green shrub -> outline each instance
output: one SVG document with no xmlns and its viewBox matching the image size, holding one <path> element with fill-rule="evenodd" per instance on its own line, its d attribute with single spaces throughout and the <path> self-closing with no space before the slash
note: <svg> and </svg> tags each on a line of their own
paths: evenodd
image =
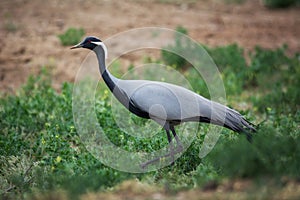
<svg viewBox="0 0 300 200">
<path fill-rule="evenodd" d="M 287 113 L 295 113 L 299 109 L 300 93 L 299 89 L 300 81 L 300 68 L 299 55 L 297 54 L 291 58 L 286 55 L 287 46 L 282 46 L 284 47 L 274 50 L 269 50 L 258 47 L 255 50 L 251 55 L 251 64 L 249 68 L 251 71 L 251 75 L 248 81 L 251 85 L 255 85 L 262 93 L 263 91 L 263 96 L 258 100 L 253 101 L 255 106 L 262 112 L 269 107 L 278 111 L 278 113 L 282 112 Z"/>
<path fill-rule="evenodd" d="M 231 45 L 216 47 L 212 48 L 206 47 L 206 49 L 209 54 L 212 58 L 218 67 L 221 72 L 223 72 L 226 68 L 230 68 L 231 69 L 233 73 L 237 73 L 238 78 L 243 77 L 243 72 L 247 66 L 246 61 L 244 57 L 244 50 L 236 44 L 231 44 Z"/>
<path fill-rule="evenodd" d="M 80 41 L 82 37 L 85 33 L 85 31 L 81 28 L 78 29 L 74 28 L 68 28 L 65 33 L 58 35 L 59 38 L 62 45 L 66 46 L 70 45 L 74 45 L 80 42 Z"/>
<path fill-rule="evenodd" d="M 258 177 L 262 176 L 273 177 L 278 177 L 287 176 L 295 178 L 300 178 L 300 171 L 298 166 L 300 165 L 300 150 L 299 146 L 300 138 L 300 132 L 297 126 L 298 126 L 296 122 L 300 120 L 300 114 L 295 114 L 297 115 L 282 118 L 277 116 L 266 124 L 261 126 L 255 136 L 252 143 L 247 142 L 244 138 L 239 138 L 235 140 L 229 140 L 223 137 L 219 143 L 207 158 L 214 166 L 227 176 L 232 177 Z"/>
<path fill-rule="evenodd" d="M 187 69 L 184 74 L 192 88 L 196 93 L 200 94 L 205 97 L 208 98 L 210 98 L 210 95 L 206 84 L 204 80 L 196 69 L 192 67 L 191 67 Z"/>
<path fill-rule="evenodd" d="M 13 199 L 18 199 L 30 192 L 34 188 L 42 191 L 46 190 L 63 189 L 67 190 L 71 194 L 77 196 L 87 190 L 96 190 L 112 186 L 120 181 L 129 177 L 129 174 L 120 172 L 103 165 L 88 152 L 77 134 L 73 123 L 72 102 L 72 84 L 64 83 L 59 94 L 51 87 L 51 77 L 46 70 L 42 70 L 41 75 L 34 77 L 30 77 L 26 85 L 15 95 L 5 96 L 0 98 L 0 151 L 1 155 L 0 162 L 0 189 L 5 192 L 5 197 Z"/>
<path fill-rule="evenodd" d="M 284 8 L 292 5 L 296 3 L 296 0 L 262 0 L 263 4 L 266 6 L 273 8 Z"/>
<path fill-rule="evenodd" d="M 201 163 L 197 166 L 196 170 L 192 172 L 193 174 L 193 179 L 196 185 L 199 186 L 203 186 L 213 181 L 216 181 L 221 178 L 220 177 L 218 173 L 215 168 L 211 165 L 206 163 Z"/>
<path fill-rule="evenodd" d="M 235 44 L 227 45 L 229 46 L 210 48 L 206 47 L 207 52 L 212 58 L 219 70 L 223 76 L 224 85 L 226 90 L 227 95 L 236 95 L 242 93 L 243 89 L 247 84 L 247 80 L 249 75 L 249 71 L 244 56 L 244 52 L 242 48 Z"/>
<path fill-rule="evenodd" d="M 16 23 L 11 20 L 7 20 L 9 21 L 6 21 L 4 25 L 4 29 L 9 32 L 16 32 L 19 28 Z"/>
<path fill-rule="evenodd" d="M 182 34 L 188 35 L 188 30 L 181 26 L 179 26 L 176 28 L 177 34 L 176 32 L 174 36 L 175 38 L 175 44 L 164 47 L 164 48 L 161 52 L 161 56 L 163 61 L 168 65 L 178 69 L 182 69 L 188 66 L 190 64 L 185 60 L 186 59 L 180 56 L 172 52 L 176 52 L 178 53 L 182 52 L 187 51 L 187 48 L 190 52 L 191 48 L 188 44 L 187 45 Z"/>
</svg>

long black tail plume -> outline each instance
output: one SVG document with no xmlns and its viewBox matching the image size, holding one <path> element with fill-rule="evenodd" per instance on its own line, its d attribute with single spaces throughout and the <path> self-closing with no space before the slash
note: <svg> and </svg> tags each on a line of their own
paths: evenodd
<svg viewBox="0 0 300 200">
<path fill-rule="evenodd" d="M 250 143 L 252 140 L 252 135 L 257 131 L 255 125 L 244 118 L 241 114 L 234 110 L 227 107 L 225 120 L 224 125 L 224 127 L 228 128 L 236 132 L 246 134 L 247 139 Z"/>
<path fill-rule="evenodd" d="M 252 140 L 252 136 L 256 131 L 256 126 L 247 120 L 238 112 L 232 109 L 225 106 L 219 104 L 215 104 L 213 113 L 212 117 L 200 116 L 200 117 L 199 121 L 213 124 L 225 127 L 236 132 L 247 135 L 246 136 L 248 141 L 251 142 Z"/>
</svg>

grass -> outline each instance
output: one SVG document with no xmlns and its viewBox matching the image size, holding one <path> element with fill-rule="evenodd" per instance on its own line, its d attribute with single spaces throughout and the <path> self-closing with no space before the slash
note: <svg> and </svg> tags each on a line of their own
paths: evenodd
<svg viewBox="0 0 300 200">
<path fill-rule="evenodd" d="M 60 198 L 78 198 L 82 195 L 95 194 L 100 191 L 106 192 L 128 179 L 133 179 L 144 184 L 157 185 L 170 195 L 189 188 L 207 188 L 212 184 L 217 186 L 225 180 L 273 180 L 283 185 L 282 177 L 291 182 L 300 178 L 300 150 L 299 146 L 300 138 L 299 86 L 300 74 L 299 53 L 291 57 L 286 55 L 287 46 L 274 50 L 269 50 L 258 47 L 250 54 L 251 62 L 247 64 L 243 55 L 243 49 L 234 44 L 224 47 L 210 48 L 206 47 L 221 71 L 227 94 L 229 105 L 234 105 L 239 102 L 244 102 L 249 106 L 241 112 L 249 119 L 259 125 L 259 130 L 251 145 L 244 137 L 224 129 L 221 138 L 212 152 L 202 160 L 198 157 L 199 149 L 209 125 L 202 125 L 189 149 L 177 160 L 175 164 L 156 171 L 143 174 L 133 174 L 121 172 L 104 165 L 90 154 L 81 142 L 73 121 L 72 104 L 73 83 L 64 83 L 59 94 L 51 85 L 51 74 L 45 69 L 37 76 L 31 76 L 26 84 L 14 95 L 2 95 L 0 99 L 0 189 L 2 198 L 9 199 L 51 198 L 56 195 Z M 111 112 L 111 107 L 106 87 L 101 82 L 97 96 L 97 117 L 110 140 L 120 147 L 134 151 L 138 150 L 151 151 L 167 144 L 167 140 L 163 132 L 150 139 L 141 139 L 129 136 L 118 129 Z M 192 67 L 182 70 L 195 90 L 203 92 L 205 96 L 209 96 L 204 82 L 194 75 Z M 139 123 L 145 123 L 136 118 L 132 118 Z M 180 65 L 177 61 L 173 65 Z"/>
</svg>

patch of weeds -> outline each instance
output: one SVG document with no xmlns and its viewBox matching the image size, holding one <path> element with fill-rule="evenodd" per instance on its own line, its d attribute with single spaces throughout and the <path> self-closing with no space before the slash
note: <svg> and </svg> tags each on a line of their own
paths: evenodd
<svg viewBox="0 0 300 200">
<path fill-rule="evenodd" d="M 43 173 L 41 173 L 42 168 L 39 166 L 39 162 L 35 162 L 33 158 L 28 157 L 26 154 L 21 154 L 17 156 L 0 156 L 0 177 L 1 175 L 0 184 L 0 189 L 2 197 L 8 198 L 24 198 L 26 193 L 31 190 L 37 184 L 36 177 L 43 177 Z"/>
<path fill-rule="evenodd" d="M 226 91 L 227 94 L 232 95 L 236 95 L 242 93 L 243 89 L 247 84 L 248 76 L 249 76 L 249 72 L 247 68 L 247 64 L 243 54 L 244 54 L 243 49 L 236 44 L 233 44 L 228 46 L 211 48 L 205 47 L 208 53 L 212 58 L 222 75 L 223 80 Z"/>
<path fill-rule="evenodd" d="M 16 23 L 11 20 L 7 20 L 4 25 L 4 28 L 6 31 L 14 33 L 15 32 L 18 30 L 18 27 Z"/>
<path fill-rule="evenodd" d="M 248 81 L 252 85 L 257 85 L 255 86 L 265 94 L 259 99 L 253 98 L 253 102 L 256 107 L 262 112 L 269 108 L 277 110 L 278 113 L 282 112 L 285 113 L 296 113 L 299 108 L 300 94 L 299 88 L 300 82 L 300 67 L 299 54 L 296 53 L 293 57 L 287 57 L 286 52 L 287 46 L 282 46 L 284 47 L 274 50 L 269 50 L 258 47 L 254 50 L 256 51 L 251 54 L 251 64 L 249 68 L 251 71 L 252 75 Z"/>
<path fill-rule="evenodd" d="M 4 26 L 3 28 L 8 32 L 9 32 L 13 33 L 17 31 L 19 27 L 18 26 L 15 22 L 13 18 L 13 17 L 12 13 L 8 12 L 6 12 L 5 14 L 4 12 L 3 18 L 5 19 L 2 19 Z"/>
<path fill-rule="evenodd" d="M 81 28 L 68 28 L 65 33 L 58 35 L 58 39 L 59 38 L 62 45 L 65 46 L 74 45 L 80 42 L 80 41 L 82 37 L 85 33 L 85 31 Z"/>
<path fill-rule="evenodd" d="M 67 83 L 63 84 L 59 94 L 51 87 L 51 76 L 45 68 L 39 76 L 31 76 L 25 86 L 15 95 L 3 96 L 0 100 L 1 105 L 0 114 L 1 119 L 0 122 L 0 150 L 1 154 L 0 165 L 0 173 L 1 177 L 0 187 L 4 192 L 5 197 L 9 199 L 18 199 L 25 195 L 33 191 L 43 191 L 61 189 L 66 190 L 70 195 L 77 196 L 89 190 L 97 190 L 110 187 L 132 175 L 120 172 L 103 165 L 88 152 L 76 133 L 76 129 L 73 122 L 72 103 L 72 94 L 73 88 L 71 84 Z"/>
<path fill-rule="evenodd" d="M 245 2 L 245 0 L 224 0 L 225 3 L 230 4 L 241 4 Z"/>
<path fill-rule="evenodd" d="M 300 133 L 297 123 L 300 119 L 299 112 L 297 115 L 291 116 L 285 116 L 284 118 L 277 116 L 271 122 L 271 120 L 266 124 L 261 126 L 253 139 L 253 143 L 249 143 L 245 139 L 240 137 L 234 140 L 230 140 L 223 138 L 221 140 L 215 148 L 209 155 L 207 159 L 211 161 L 212 164 L 224 174 L 230 177 L 240 177 L 244 178 L 265 176 L 272 177 L 278 177 L 287 176 L 295 178 L 300 178 L 300 172 L 298 167 L 300 164 L 300 150 L 299 146 L 300 138 Z"/>
<path fill-rule="evenodd" d="M 188 33 L 187 29 L 181 26 L 177 26 L 176 31 L 177 31 L 174 36 L 175 40 L 175 44 L 164 47 L 164 48 L 161 52 L 161 56 L 163 61 L 168 65 L 178 69 L 182 69 L 188 66 L 189 64 L 186 60 L 186 59 L 174 53 L 175 52 L 179 53 L 182 52 L 186 51 L 187 49 L 192 50 L 189 48 L 191 48 L 189 44 L 187 44 L 185 39 L 184 36 L 185 35 L 189 34 Z"/>
<path fill-rule="evenodd" d="M 220 175 L 219 174 L 213 166 L 207 163 L 200 163 L 194 171 L 192 172 L 193 176 L 192 176 L 194 184 L 197 186 L 204 186 L 209 183 L 218 181 L 220 179 Z"/>
<path fill-rule="evenodd" d="M 263 5 L 264 5 L 271 8 L 285 8 L 296 4 L 297 0 L 262 0 Z"/>
</svg>

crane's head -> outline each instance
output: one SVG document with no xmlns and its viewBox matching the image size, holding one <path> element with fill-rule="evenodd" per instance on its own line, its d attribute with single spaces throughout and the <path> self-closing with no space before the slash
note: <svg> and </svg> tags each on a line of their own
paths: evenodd
<svg viewBox="0 0 300 200">
<path fill-rule="evenodd" d="M 102 47 L 105 54 L 105 58 L 107 58 L 107 49 L 103 42 L 99 39 L 93 36 L 90 36 L 86 37 L 83 41 L 78 44 L 71 47 L 71 49 L 82 48 L 86 48 L 92 50 L 94 50 L 97 46 L 101 46 Z"/>
<path fill-rule="evenodd" d="M 96 47 L 103 44 L 103 42 L 99 39 L 95 37 L 91 36 L 87 36 L 89 37 L 86 37 L 83 41 L 78 44 L 71 47 L 71 49 L 80 48 L 86 48 L 92 50 Z"/>
</svg>

